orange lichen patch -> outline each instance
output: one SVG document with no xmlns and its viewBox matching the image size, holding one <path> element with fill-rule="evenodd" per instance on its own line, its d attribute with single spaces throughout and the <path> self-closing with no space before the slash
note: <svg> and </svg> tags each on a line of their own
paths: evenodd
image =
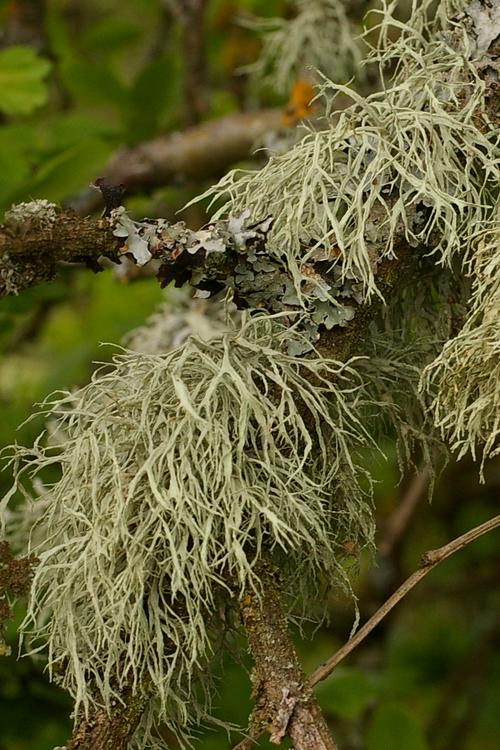
<svg viewBox="0 0 500 750">
<path fill-rule="evenodd" d="M 315 95 L 314 89 L 310 82 L 304 79 L 298 79 L 293 85 L 290 94 L 289 100 L 282 119 L 284 125 L 291 126 L 299 121 L 308 117 L 313 113 L 314 109 L 312 101 Z"/>
<path fill-rule="evenodd" d="M 306 264 L 302 264 L 300 267 L 300 272 L 303 276 L 310 277 L 319 277 L 319 274 L 310 266 Z"/>
</svg>

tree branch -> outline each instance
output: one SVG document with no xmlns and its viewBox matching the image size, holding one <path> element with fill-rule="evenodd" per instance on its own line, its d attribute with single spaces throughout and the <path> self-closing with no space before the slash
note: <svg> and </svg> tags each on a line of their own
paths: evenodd
<svg viewBox="0 0 500 750">
<path fill-rule="evenodd" d="M 26 596 L 29 592 L 33 575 L 33 569 L 37 561 L 33 555 L 17 559 L 12 553 L 6 541 L 0 541 L 0 657 L 9 652 L 3 638 L 3 631 L 6 621 L 11 618 L 12 614 L 6 595 L 10 592 L 16 596 Z"/>
<path fill-rule="evenodd" d="M 392 596 L 388 599 L 354 636 L 329 659 L 323 664 L 318 667 L 308 679 L 308 683 L 311 687 L 328 677 L 337 665 L 363 641 L 376 626 L 426 575 L 437 565 L 481 536 L 500 526 L 500 516 L 499 514 L 441 547 L 424 553 L 421 559 L 420 566 L 412 575 L 408 577 Z"/>
<path fill-rule="evenodd" d="M 250 614 L 249 625 L 245 621 L 245 607 L 255 607 L 254 597 L 250 596 L 242 601 L 242 615 L 246 629 L 252 655 L 266 670 L 263 675 L 272 675 L 268 663 L 278 659 L 277 677 L 272 679 L 271 686 L 267 689 L 271 697 L 268 703 L 264 703 L 264 713 L 275 710 L 265 727 L 260 720 L 262 715 L 259 700 L 260 692 L 254 688 L 260 686 L 260 672 L 252 680 L 256 697 L 256 706 L 250 727 L 250 735 L 232 749 L 235 750 L 249 750 L 265 731 L 272 731 L 272 719 L 278 715 L 281 705 L 276 703 L 276 686 L 288 687 L 283 665 L 288 665 L 288 652 L 279 650 L 274 646 L 281 643 L 282 633 L 280 621 L 273 622 L 274 607 L 276 607 L 276 586 L 270 579 L 266 586 L 261 608 L 253 611 L 258 627 L 252 627 L 253 623 Z M 311 689 L 317 684 L 328 677 L 339 663 L 361 643 L 384 617 L 437 565 L 481 536 L 500 526 L 500 514 L 435 550 L 428 551 L 422 555 L 420 566 L 377 611 L 357 633 L 329 659 L 312 673 L 303 684 L 302 678 L 297 682 L 302 687 Z M 264 683 L 264 702 L 266 699 L 266 684 Z"/>
<path fill-rule="evenodd" d="M 193 125 L 198 122 L 208 109 L 207 93 L 205 86 L 206 57 L 205 52 L 204 26 L 205 22 L 206 0 L 179 0 L 180 12 L 183 31 L 184 88 L 184 119 L 186 125 Z"/>
<path fill-rule="evenodd" d="M 87 718 L 82 716 L 75 726 L 71 739 L 64 750 L 116 750 L 127 750 L 130 741 L 140 721 L 149 699 L 147 692 L 128 695 L 123 696 L 124 704 L 118 705 L 110 716 L 104 709 L 93 710 Z"/>
<path fill-rule="evenodd" d="M 317 703 L 305 681 L 288 629 L 280 601 L 279 574 L 268 561 L 262 561 L 257 572 L 262 585 L 262 594 L 259 599 L 252 590 L 246 593 L 241 602 L 241 615 L 254 664 L 252 679 L 255 706 L 252 714 L 250 731 L 253 736 L 268 731 L 272 743 L 279 744 L 285 736 L 291 737 L 295 750 L 336 750 L 336 745 L 331 737 L 325 720 Z M 237 746 L 241 750 L 254 740 L 248 738 Z"/>
<path fill-rule="evenodd" d="M 236 113 L 214 120 L 210 120 L 182 131 L 159 137 L 132 147 L 122 147 L 112 155 L 102 174 L 110 182 L 124 185 L 129 194 L 141 191 L 147 191 L 183 178 L 201 179 L 220 175 L 233 164 L 250 156 L 256 142 L 265 134 L 282 126 L 283 110 L 278 107 L 251 112 Z M 69 203 L 81 216 L 100 208 L 102 202 L 95 190 L 87 189 Z"/>
</svg>

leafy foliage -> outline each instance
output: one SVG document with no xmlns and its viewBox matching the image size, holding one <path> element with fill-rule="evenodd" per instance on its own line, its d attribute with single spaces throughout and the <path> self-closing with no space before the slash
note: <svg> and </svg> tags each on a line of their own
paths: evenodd
<svg viewBox="0 0 500 750">
<path fill-rule="evenodd" d="M 37 55 L 31 47 L 15 46 L 0 51 L 0 111 L 10 115 L 22 115 L 29 114 L 46 102 L 48 97 L 48 89 L 44 81 L 51 67 L 49 61 Z"/>
</svg>

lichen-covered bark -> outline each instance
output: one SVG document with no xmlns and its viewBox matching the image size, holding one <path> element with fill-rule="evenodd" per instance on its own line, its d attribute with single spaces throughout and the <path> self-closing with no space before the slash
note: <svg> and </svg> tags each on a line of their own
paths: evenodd
<svg viewBox="0 0 500 750">
<path fill-rule="evenodd" d="M 279 744 L 286 735 L 292 739 L 295 750 L 336 750 L 336 746 L 330 734 L 327 724 L 311 691 L 307 686 L 290 636 L 280 600 L 279 574 L 270 562 L 262 561 L 258 571 L 263 594 L 259 597 L 251 590 L 241 600 L 241 615 L 254 665 L 252 673 L 253 692 L 255 703 L 250 729 L 251 735 L 258 735 L 263 731 L 269 732 L 271 742 Z"/>
<path fill-rule="evenodd" d="M 56 276 L 58 264 L 62 262 L 73 263 L 84 263 L 94 271 L 101 270 L 97 260 L 101 256 L 117 259 L 116 251 L 120 243 L 113 235 L 111 226 L 106 221 L 80 217 L 72 211 L 65 211 L 58 209 L 52 204 L 46 204 L 36 217 L 27 216 L 25 221 L 6 223 L 0 227 L 0 297 L 12 294 L 17 294 L 24 289 L 52 279 Z M 30 206 L 39 202 L 19 205 Z"/>
<path fill-rule="evenodd" d="M 77 722 L 71 739 L 64 750 L 127 750 L 130 741 L 140 721 L 148 701 L 148 697 L 146 693 L 124 696 L 125 706 L 119 705 L 110 716 L 104 709 L 92 711 L 88 718 L 83 717 Z"/>
</svg>

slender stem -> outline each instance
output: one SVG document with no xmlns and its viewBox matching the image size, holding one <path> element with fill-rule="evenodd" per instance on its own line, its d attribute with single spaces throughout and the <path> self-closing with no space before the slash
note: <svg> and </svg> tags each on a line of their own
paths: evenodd
<svg viewBox="0 0 500 750">
<path fill-rule="evenodd" d="M 337 665 L 363 641 L 376 626 L 434 567 L 454 553 L 463 548 L 484 534 L 500 526 L 500 514 L 483 523 L 443 546 L 437 549 L 425 552 L 421 559 L 419 568 L 411 575 L 405 581 L 375 613 L 356 634 L 329 659 L 317 668 L 309 678 L 308 683 L 311 687 L 328 677 Z"/>
<path fill-rule="evenodd" d="M 184 61 L 184 119 L 187 126 L 193 125 L 199 121 L 208 109 L 206 83 L 206 74 L 205 35 L 204 31 L 207 0 L 181 0 L 180 4 L 183 27 Z"/>
<path fill-rule="evenodd" d="M 389 519 L 384 537 L 378 547 L 378 553 L 383 557 L 388 557 L 399 544 L 428 485 L 431 474 L 430 465 L 424 465 L 413 476 L 396 509 Z"/>
</svg>

